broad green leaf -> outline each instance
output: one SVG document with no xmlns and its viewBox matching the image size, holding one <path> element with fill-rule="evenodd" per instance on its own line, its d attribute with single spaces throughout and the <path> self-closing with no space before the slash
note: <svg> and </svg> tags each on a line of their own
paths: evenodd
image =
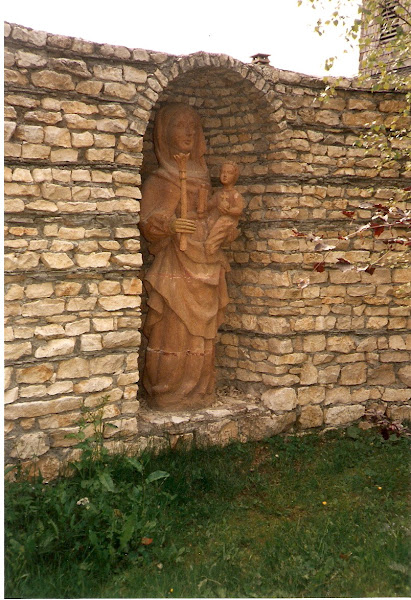
<svg viewBox="0 0 411 600">
<path fill-rule="evenodd" d="M 116 492 L 115 488 L 114 483 L 111 477 L 108 472 L 104 472 L 99 475 L 99 480 L 105 489 L 110 492 Z"/>
<path fill-rule="evenodd" d="M 146 483 L 150 483 L 158 480 L 168 478 L 170 474 L 164 471 L 155 471 L 151 473 L 150 473 L 146 479 Z"/>
</svg>

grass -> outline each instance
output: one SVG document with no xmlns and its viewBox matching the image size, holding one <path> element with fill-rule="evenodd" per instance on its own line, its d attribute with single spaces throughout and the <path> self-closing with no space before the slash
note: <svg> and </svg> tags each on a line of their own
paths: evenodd
<svg viewBox="0 0 411 600">
<path fill-rule="evenodd" d="M 380 597 L 409 596 L 411 591 L 408 567 L 410 561 L 408 492 L 409 488 L 409 441 L 405 438 L 384 439 L 376 432 L 350 428 L 345 432 L 329 432 L 323 436 L 275 437 L 260 443 L 232 444 L 228 447 L 169 453 L 156 457 L 146 457 L 141 461 L 142 469 L 133 467 L 124 456 L 107 459 L 103 471 L 111 478 L 112 486 L 100 471 L 45 485 L 41 482 L 18 482 L 6 485 L 6 512 L 9 516 L 6 539 L 9 547 L 6 574 L 6 597 L 33 598 L 128 597 Z M 90 521 L 74 520 L 74 530 L 81 548 L 62 529 L 63 519 L 55 509 L 57 496 L 62 507 L 70 505 L 73 512 L 85 516 L 87 507 L 72 502 L 86 495 L 101 514 L 91 525 L 112 531 L 115 514 L 123 514 L 117 535 L 102 535 L 93 551 L 89 538 L 81 538 L 80 527 L 90 526 Z M 40 546 L 30 553 L 25 546 L 40 522 L 47 533 L 51 514 L 60 534 L 45 552 L 46 535 L 31 538 Z M 127 542 L 124 530 L 126 521 L 136 526 Z M 143 485 L 144 497 L 131 495 L 134 488 Z M 113 560 L 103 553 L 108 542 L 112 545 Z M 53 500 L 54 513 L 44 500 L 45 496 Z M 29 491 L 31 500 L 22 501 Z"/>
</svg>

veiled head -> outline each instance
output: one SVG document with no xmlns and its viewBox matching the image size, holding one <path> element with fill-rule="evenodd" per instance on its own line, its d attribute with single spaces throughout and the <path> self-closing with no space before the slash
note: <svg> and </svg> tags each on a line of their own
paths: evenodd
<svg viewBox="0 0 411 600">
<path fill-rule="evenodd" d="M 206 149 L 205 141 L 199 115 L 191 106 L 179 103 L 171 103 L 162 107 L 157 114 L 155 122 L 154 135 L 154 143 L 155 151 L 160 167 L 174 171 L 176 167 L 173 155 L 180 152 L 190 153 L 191 168 L 202 171 L 206 168 L 204 157 Z"/>
</svg>

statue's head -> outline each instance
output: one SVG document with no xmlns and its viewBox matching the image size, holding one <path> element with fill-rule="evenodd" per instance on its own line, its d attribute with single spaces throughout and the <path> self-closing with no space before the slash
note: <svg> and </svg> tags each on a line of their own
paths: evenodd
<svg viewBox="0 0 411 600">
<path fill-rule="evenodd" d="M 233 185 L 237 182 L 239 175 L 239 166 L 234 162 L 229 160 L 223 162 L 221 166 L 220 173 L 220 180 L 223 185 Z"/>
<path fill-rule="evenodd" d="M 167 169 L 175 167 L 174 155 L 181 152 L 190 154 L 190 160 L 205 169 L 205 164 L 203 156 L 206 150 L 205 141 L 199 115 L 191 106 L 180 103 L 171 103 L 164 106 L 158 111 L 155 122 L 154 133 L 154 143 L 156 155 L 160 166 Z"/>
</svg>

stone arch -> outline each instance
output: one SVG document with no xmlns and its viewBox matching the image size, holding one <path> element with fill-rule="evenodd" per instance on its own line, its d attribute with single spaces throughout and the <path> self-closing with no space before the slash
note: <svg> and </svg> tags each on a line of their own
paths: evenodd
<svg viewBox="0 0 411 600">
<path fill-rule="evenodd" d="M 276 72 L 273 68 L 263 75 L 256 68 L 224 55 L 211 55 L 202 52 L 176 60 L 168 69 L 161 72 L 161 88 L 156 87 L 144 137 L 143 147 L 142 182 L 157 166 L 152 140 L 154 119 L 158 109 L 165 103 L 176 101 L 192 105 L 200 113 L 208 149 L 206 159 L 210 172 L 213 186 L 218 185 L 218 168 L 222 160 L 229 157 L 237 162 L 240 168 L 240 176 L 237 186 L 248 202 L 244 217 L 240 223 L 242 235 L 230 245 L 228 252 L 233 271 L 243 268 L 241 253 L 257 249 L 253 231 L 259 212 L 255 210 L 262 201 L 260 186 L 270 174 L 273 145 L 278 134 L 287 127 L 281 101 L 273 88 L 276 80 Z M 233 301 L 228 308 L 228 313 L 237 311 L 235 299 L 238 293 L 235 277 L 228 274 L 229 294 Z M 150 257 L 142 240 L 143 262 L 146 268 L 150 263 Z M 140 370 L 144 360 L 144 335 L 140 359 Z M 144 396 L 144 390 L 140 388 L 140 395 Z M 216 352 L 223 357 L 224 351 Z M 145 304 L 143 292 L 143 313 Z"/>
</svg>

